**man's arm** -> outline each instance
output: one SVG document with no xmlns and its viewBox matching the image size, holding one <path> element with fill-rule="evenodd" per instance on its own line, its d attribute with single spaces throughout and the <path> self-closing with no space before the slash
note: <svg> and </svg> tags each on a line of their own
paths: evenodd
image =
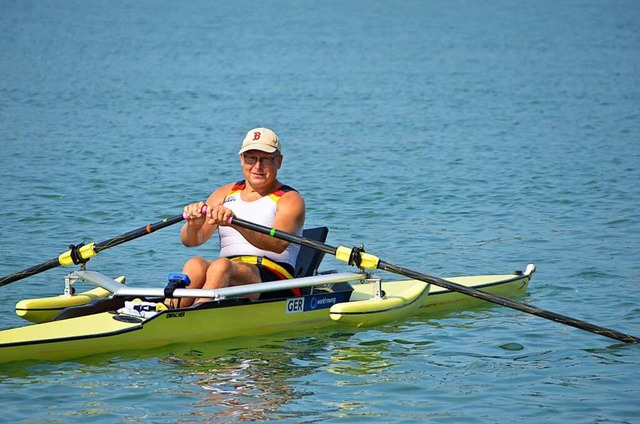
<svg viewBox="0 0 640 424">
<path fill-rule="evenodd" d="M 202 207 L 206 204 L 209 210 L 218 205 L 222 205 L 226 196 L 231 189 L 234 183 L 230 183 L 215 190 L 208 198 L 205 202 L 196 202 L 184 207 L 184 212 L 193 217 L 184 224 L 181 230 L 181 240 L 183 244 L 188 247 L 199 246 L 206 242 L 214 233 L 218 226 L 215 222 L 207 217 L 207 214 L 202 214 Z"/>
</svg>

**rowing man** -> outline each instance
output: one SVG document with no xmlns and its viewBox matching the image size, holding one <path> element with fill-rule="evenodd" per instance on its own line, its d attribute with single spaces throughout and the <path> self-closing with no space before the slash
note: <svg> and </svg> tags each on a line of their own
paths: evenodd
<svg viewBox="0 0 640 424">
<path fill-rule="evenodd" d="M 187 247 L 203 245 L 218 230 L 220 241 L 219 259 L 210 260 L 200 257 L 193 257 L 184 264 L 183 273 L 188 275 L 191 281 L 190 288 L 214 289 L 224 287 L 292 278 L 299 249 L 297 245 L 230 224 L 230 219 L 235 216 L 268 227 L 301 235 L 305 219 L 305 205 L 303 197 L 294 189 L 281 183 L 276 177 L 283 161 L 280 139 L 272 130 L 265 128 L 256 128 L 249 131 L 243 141 L 239 154 L 244 180 L 227 184 L 215 190 L 205 202 L 195 202 L 184 207 L 185 214 L 190 217 L 181 229 L 181 241 Z M 191 298 L 182 298 L 179 307 L 190 306 L 195 300 Z M 178 306 L 178 299 L 172 299 L 172 306 Z M 211 299 L 195 299 L 196 303 Z M 201 212 L 206 204 L 206 213 Z"/>
</svg>

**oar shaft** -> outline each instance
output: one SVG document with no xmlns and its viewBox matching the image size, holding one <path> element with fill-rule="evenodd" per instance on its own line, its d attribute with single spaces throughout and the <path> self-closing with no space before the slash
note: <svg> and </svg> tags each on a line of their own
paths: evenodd
<svg viewBox="0 0 640 424">
<path fill-rule="evenodd" d="M 379 269 L 399 274 L 414 279 L 430 283 L 447 289 L 451 291 L 459 292 L 470 296 L 517 310 L 577 328 L 617 340 L 627 343 L 640 343 L 640 338 L 603 327 L 537 307 L 478 290 L 436 277 L 414 271 L 395 265 L 381 261 L 378 265 Z"/>
<path fill-rule="evenodd" d="M 74 253 L 79 255 L 81 260 L 87 260 L 104 250 L 138 238 L 163 228 L 167 227 L 184 220 L 183 214 L 175 216 L 155 223 L 149 224 L 144 226 L 101 242 L 84 246 Z M 59 266 L 73 265 L 73 261 L 71 259 L 72 253 L 70 249 L 57 257 L 41 264 L 33 266 L 24 270 L 0 278 L 0 287 L 7 285 L 11 283 L 37 274 Z"/>
<path fill-rule="evenodd" d="M 321 242 L 272 228 L 271 229 L 233 216 L 232 223 L 242 227 L 280 239 L 296 244 L 307 246 L 322 252 L 335 256 L 337 249 Z"/>
<path fill-rule="evenodd" d="M 96 253 L 129 241 L 133 240 L 177 223 L 184 220 L 183 215 L 177 215 L 152 224 L 149 224 L 139 228 L 96 244 L 95 243 L 94 249 Z"/>
<path fill-rule="evenodd" d="M 607 337 L 627 343 L 640 343 L 640 338 L 569 317 L 499 296 L 490 294 L 473 288 L 457 284 L 443 279 L 418 272 L 385 262 L 372 255 L 358 252 L 364 263 L 363 268 L 375 268 L 399 274 L 406 277 L 426 282 L 457 292 L 544 318 Z M 335 248 L 323 243 L 271 228 L 272 229 L 234 217 L 231 223 L 236 225 L 294 243 L 313 248 L 332 255 L 341 260 L 351 262 L 348 248 Z"/>
<path fill-rule="evenodd" d="M 7 285 L 11 283 L 37 274 L 51 269 L 60 266 L 58 258 L 47 261 L 41 264 L 36 265 L 15 273 L 7 275 L 7 276 L 0 278 L 0 287 Z"/>
</svg>

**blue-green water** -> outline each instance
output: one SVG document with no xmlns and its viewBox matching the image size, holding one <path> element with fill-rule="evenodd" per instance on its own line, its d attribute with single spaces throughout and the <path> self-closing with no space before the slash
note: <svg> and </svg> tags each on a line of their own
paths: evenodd
<svg viewBox="0 0 640 424">
<path fill-rule="evenodd" d="M 274 128 L 285 142 L 283 180 L 303 192 L 308 205 L 307 224 L 330 226 L 329 244 L 361 244 L 384 260 L 438 276 L 511 272 L 533 261 L 539 267 L 524 302 L 640 336 L 640 7 L 636 1 L 280 1 L 188 2 L 166 1 L 0 1 L 0 250 L 0 276 L 53 258 L 71 243 L 99 241 L 178 213 L 184 203 L 203 198 L 216 186 L 239 178 L 236 150 L 245 131 L 260 124 Z M 639 348 L 498 306 L 492 306 L 359 331 L 343 330 L 277 336 L 84 359 L 62 363 L 0 365 L 0 417 L 6 422 L 224 422 L 275 419 L 294 422 L 640 422 Z M 180 246 L 177 226 L 104 252 L 88 265 L 107 274 L 127 273 L 129 285 L 157 287 L 192 254 L 214 254 L 215 244 L 193 251 Z M 58 269 L 0 288 L 0 329 L 22 325 L 12 310 L 19 299 L 62 293 L 64 269 Z M 344 268 L 328 257 L 323 269 Z"/>
</svg>

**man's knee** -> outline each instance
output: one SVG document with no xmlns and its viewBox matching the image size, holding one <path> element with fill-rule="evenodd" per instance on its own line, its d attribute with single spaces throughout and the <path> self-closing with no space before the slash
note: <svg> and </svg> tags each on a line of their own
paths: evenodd
<svg viewBox="0 0 640 424">
<path fill-rule="evenodd" d="M 232 262 L 227 258 L 219 258 L 209 263 L 208 268 L 208 272 L 229 273 L 232 269 Z"/>
<path fill-rule="evenodd" d="M 189 259 L 188 259 L 186 263 L 185 262 L 185 267 L 190 267 L 201 268 L 205 269 L 208 265 L 208 261 L 205 259 L 201 257 L 193 257 Z"/>
</svg>

